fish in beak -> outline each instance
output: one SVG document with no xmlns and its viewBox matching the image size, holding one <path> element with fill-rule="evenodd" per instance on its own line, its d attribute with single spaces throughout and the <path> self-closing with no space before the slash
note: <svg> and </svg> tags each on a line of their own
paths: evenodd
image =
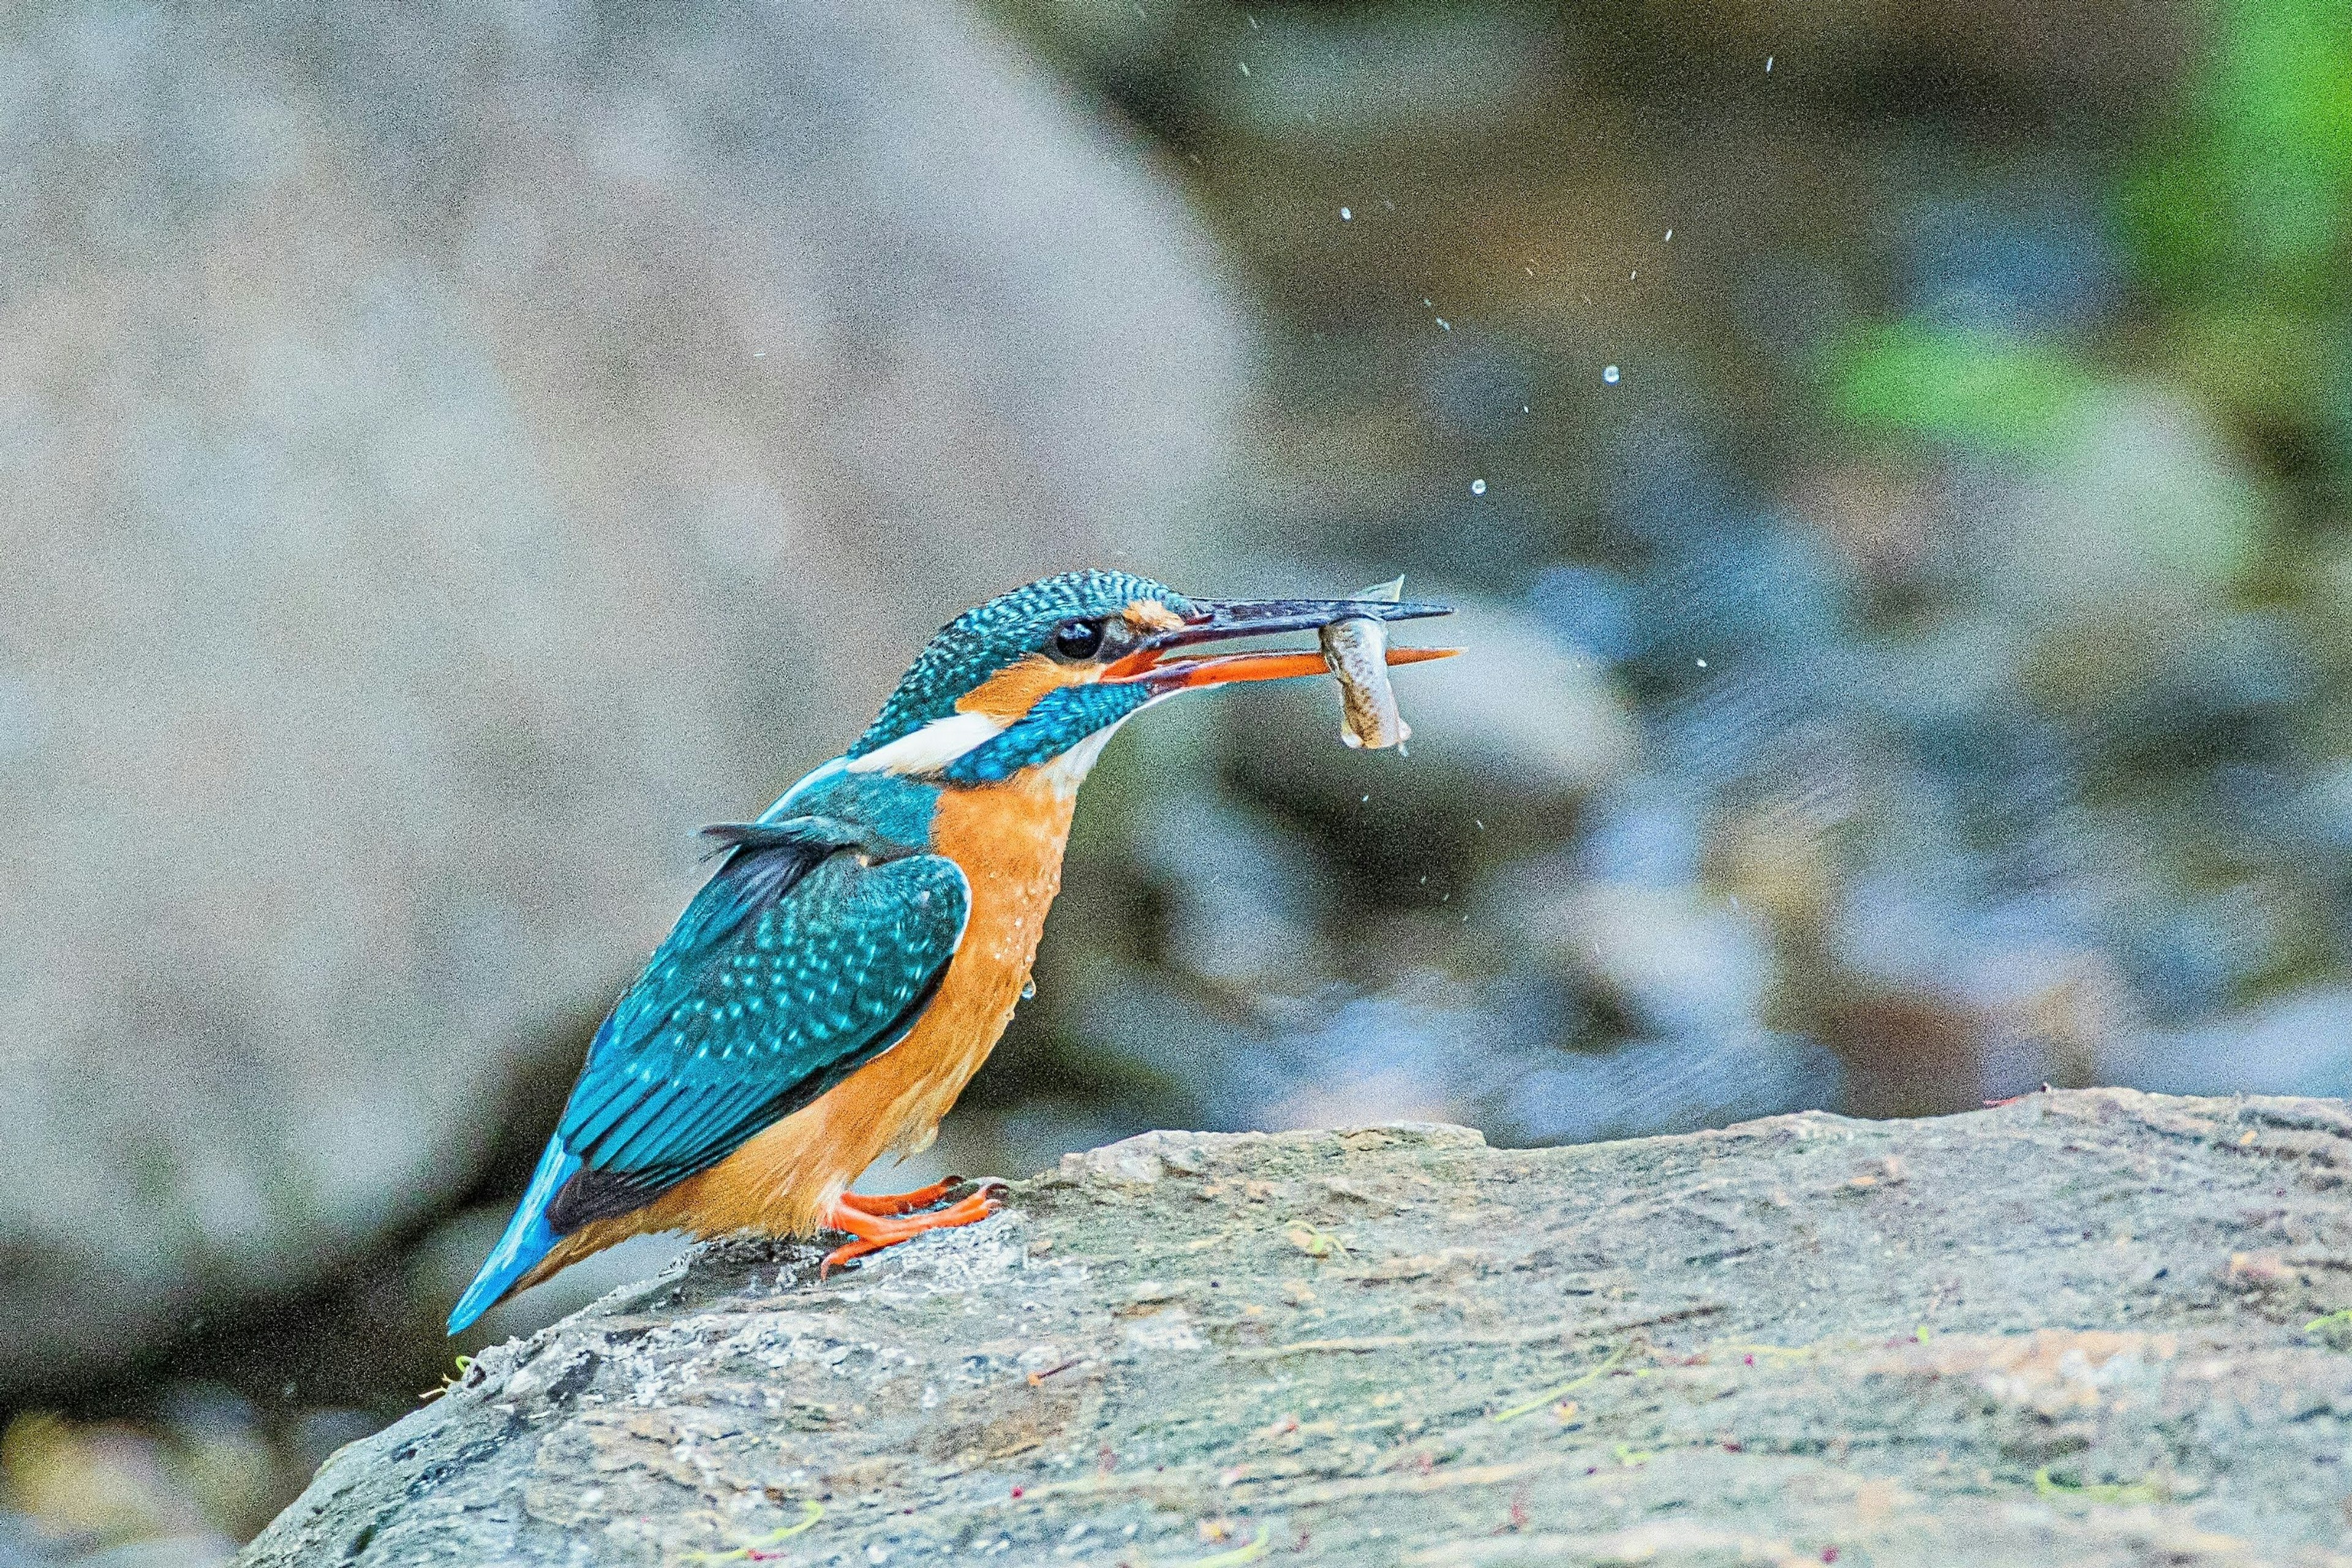
<svg viewBox="0 0 2352 1568">
<path fill-rule="evenodd" d="M 1390 622 L 1452 614 L 1450 606 L 1368 599 L 1205 602 L 1181 625 L 1152 636 L 1106 668 L 1101 679 L 1107 682 L 1135 682 L 1150 685 L 1155 696 L 1233 683 L 1330 674 L 1332 670 L 1320 647 L 1306 650 L 1256 650 L 1227 654 L 1192 654 L 1185 651 L 1215 642 L 1296 632 L 1315 632 L 1349 619 Z M 1394 666 L 1451 657 L 1460 648 L 1388 647 L 1385 664 Z"/>
</svg>

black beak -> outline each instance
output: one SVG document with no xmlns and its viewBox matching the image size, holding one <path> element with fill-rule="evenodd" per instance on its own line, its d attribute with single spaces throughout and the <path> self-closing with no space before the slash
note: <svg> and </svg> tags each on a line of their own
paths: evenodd
<svg viewBox="0 0 2352 1568">
<path fill-rule="evenodd" d="M 1343 599 L 1339 600 L 1198 601 L 1199 618 L 1151 638 L 1147 645 L 1157 651 L 1204 642 L 1269 634 L 1315 630 L 1345 619 L 1395 621 L 1450 615 L 1451 607 L 1431 604 Z"/>
</svg>

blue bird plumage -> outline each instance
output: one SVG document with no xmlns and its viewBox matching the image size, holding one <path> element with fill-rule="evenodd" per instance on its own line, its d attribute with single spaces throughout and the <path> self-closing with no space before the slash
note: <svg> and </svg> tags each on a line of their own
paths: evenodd
<svg viewBox="0 0 2352 1568">
<path fill-rule="evenodd" d="M 814 1099 L 905 1034 L 955 951 L 969 909 L 969 887 L 954 862 L 927 853 L 878 861 L 842 850 L 895 848 L 866 829 L 833 817 L 799 816 L 782 821 L 719 828 L 728 858 L 694 900 L 636 983 L 599 1028 L 580 1079 L 512 1221 L 448 1321 L 452 1334 L 468 1326 L 570 1232 L 587 1220 L 625 1211 L 672 1184 L 718 1163 L 759 1130 Z M 813 776 L 775 808 L 842 791 L 839 778 Z"/>
<path fill-rule="evenodd" d="M 1197 613 L 1194 602 L 1163 584 L 1125 572 L 1093 570 L 1062 574 L 1024 585 L 963 613 L 941 629 L 906 672 L 875 720 L 845 755 L 856 758 L 954 711 L 956 703 L 989 675 L 1039 648 L 1042 634 L 1068 620 L 1110 616 L 1138 601 L 1160 605 L 1181 616 Z"/>
<path fill-rule="evenodd" d="M 449 1315 L 446 1332 L 454 1335 L 471 1325 L 525 1274 L 545 1258 L 560 1237 L 545 1215 L 556 1193 L 581 1169 L 581 1162 L 563 1149 L 560 1140 L 551 1140 L 542 1154 L 525 1194 L 509 1225 Z"/>
<path fill-rule="evenodd" d="M 1124 719 L 1179 689 L 1319 670 L 1319 656 L 1247 655 L 1162 665 L 1161 655 L 1221 637 L 1302 630 L 1353 615 L 1390 619 L 1442 612 L 1437 607 L 1344 601 L 1195 602 L 1172 589 L 1119 571 L 1049 577 L 989 600 L 933 637 L 871 724 L 843 755 L 793 785 L 759 820 L 709 829 L 721 860 L 601 1028 L 521 1203 L 448 1321 L 463 1331 L 507 1292 L 639 1228 L 833 1226 L 859 1239 L 835 1258 L 986 1215 L 980 1197 L 908 1219 L 904 1209 L 854 1205 L 841 1189 L 883 1148 L 919 1146 L 994 1041 L 1024 978 L 1057 876 L 1071 796 L 1096 749 Z M 822 1152 L 814 1165 L 776 1164 L 766 1133 Z M 984 913 L 980 957 L 958 962 L 967 928 Z"/>
<path fill-rule="evenodd" d="M 1124 720 L 1151 700 L 1150 689 L 1139 686 L 1087 685 L 1063 688 L 1045 694 L 1022 721 L 943 767 L 940 777 L 950 784 L 978 784 L 1000 782 L 1026 768 L 1047 762 L 1094 734 Z"/>
</svg>

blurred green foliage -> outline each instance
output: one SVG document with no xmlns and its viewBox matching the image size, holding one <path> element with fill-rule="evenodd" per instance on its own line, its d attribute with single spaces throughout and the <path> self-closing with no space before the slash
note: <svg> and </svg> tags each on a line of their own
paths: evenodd
<svg viewBox="0 0 2352 1568">
<path fill-rule="evenodd" d="M 1832 346 L 1827 358 L 1835 411 L 1863 429 L 1900 430 L 1992 451 L 2023 452 L 2044 448 L 2078 418 L 2094 380 L 2074 355 L 2056 344 L 1983 328 L 1941 326 L 1916 319 L 1854 330 Z"/>
<path fill-rule="evenodd" d="M 2338 309 L 2345 297 L 2341 249 L 2352 192 L 2352 10 L 2336 0 L 2218 0 L 2211 14 L 2211 40 L 2202 68 L 2191 79 L 2185 121 L 2174 139 L 2130 166 L 2123 178 L 2120 206 L 2135 258 L 2148 283 L 2178 305 L 2256 304 L 2270 310 L 2291 305 L 2316 310 Z"/>
<path fill-rule="evenodd" d="M 2224 417 L 2258 429 L 2329 435 L 2340 445 L 2352 431 L 2347 410 L 2344 241 L 2352 207 L 2352 9 L 2335 0 L 2216 0 L 2201 66 L 2189 79 L 2176 124 L 2123 159 L 2113 208 L 2134 283 L 2145 291 L 2159 330 L 2113 367 L 2095 362 L 2096 343 L 1913 319 L 1850 330 L 1824 356 L 1835 411 L 1860 429 L 1909 432 L 1981 450 L 2021 452 L 2046 447 L 2105 373 L 2160 369 Z"/>
</svg>

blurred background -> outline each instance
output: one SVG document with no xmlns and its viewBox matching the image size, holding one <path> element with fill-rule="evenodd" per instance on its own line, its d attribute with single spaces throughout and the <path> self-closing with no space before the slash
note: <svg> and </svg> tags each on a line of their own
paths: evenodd
<svg viewBox="0 0 2352 1568">
<path fill-rule="evenodd" d="M 1412 755 L 1343 750 L 1328 687 L 1233 693 L 1138 722 L 1096 774 L 1030 1005 L 918 1171 L 1020 1173 L 1129 1131 L 1443 1118 L 1523 1143 L 1681 1131 L 1810 1106 L 1877 1117 L 1952 1111 L 2049 1083 L 2340 1094 L 2352 1048 L 2351 16 L 2335 0 L 1231 5 L 1119 0 L 143 4 L 30 4 L 0 28 L 0 1564 L 218 1563 L 337 1446 L 397 1417 L 477 1344 L 535 1327 L 676 1251 L 635 1243 L 443 1342 L 438 1322 L 506 1215 L 600 1015 L 698 882 L 696 826 L 750 814 L 855 734 L 929 630 L 968 604 L 1045 571 L 1111 563 L 1208 594 L 1342 593 L 1390 575 L 1458 605 L 1463 658 L 1402 675 Z"/>
</svg>

